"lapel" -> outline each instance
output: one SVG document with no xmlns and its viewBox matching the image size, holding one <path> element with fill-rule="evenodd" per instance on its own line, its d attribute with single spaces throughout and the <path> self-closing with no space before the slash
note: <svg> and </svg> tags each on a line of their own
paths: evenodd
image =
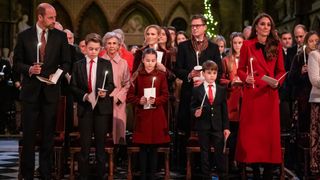
<svg viewBox="0 0 320 180">
<path fill-rule="evenodd" d="M 101 88 L 102 84 L 103 84 L 102 82 L 104 77 L 104 73 L 101 72 L 103 72 L 103 68 L 100 63 L 101 63 L 101 59 L 99 58 L 97 59 L 97 63 L 96 78 L 96 89 Z"/>
<path fill-rule="evenodd" d="M 261 49 L 257 49 L 256 47 L 256 43 L 258 42 L 255 38 L 255 42 L 254 40 L 253 42 L 249 47 L 249 52 L 250 50 L 249 55 L 250 53 L 253 58 L 253 71 L 256 71 L 254 67 L 256 67 L 258 66 L 265 70 L 265 71 L 269 73 L 267 74 L 272 74 L 268 67 L 268 65 L 265 60 L 264 56 Z M 248 62 L 250 65 L 250 58 L 252 57 L 249 57 L 249 62 Z"/>
<path fill-rule="evenodd" d="M 54 48 L 53 42 L 54 36 L 54 30 L 49 29 L 48 32 L 47 40 L 45 50 L 45 58 L 44 56 L 45 61 L 50 59 L 47 57 L 51 57 L 50 51 L 51 52 L 53 51 L 50 49 Z"/>
<path fill-rule="evenodd" d="M 33 26 L 32 31 L 31 29 L 30 39 L 31 37 L 30 42 L 34 42 L 34 44 L 35 45 L 31 46 L 31 52 L 33 52 L 32 57 L 33 55 L 34 62 L 36 61 L 37 57 L 37 50 L 38 40 L 36 26 Z"/>
<path fill-rule="evenodd" d="M 80 77 L 84 77 L 83 78 L 84 83 L 88 90 L 88 78 L 86 66 L 86 59 L 85 57 L 83 61 L 81 61 L 80 72 L 80 74 L 81 72 Z"/>
</svg>

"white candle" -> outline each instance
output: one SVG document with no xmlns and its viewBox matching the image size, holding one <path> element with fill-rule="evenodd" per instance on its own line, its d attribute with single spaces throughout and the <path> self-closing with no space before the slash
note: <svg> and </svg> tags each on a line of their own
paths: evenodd
<svg viewBox="0 0 320 180">
<path fill-rule="evenodd" d="M 40 62 L 39 51 L 40 49 L 41 43 L 40 41 L 37 45 L 37 58 L 36 61 L 38 65 Z"/>
<path fill-rule="evenodd" d="M 1 72 L 3 72 L 5 67 L 7 66 L 5 65 L 3 65 Z"/>
<path fill-rule="evenodd" d="M 199 66 L 199 51 L 196 51 L 196 54 L 197 66 Z"/>
<path fill-rule="evenodd" d="M 304 64 L 306 64 L 306 55 L 305 48 L 306 50 L 306 45 L 303 45 L 303 49 L 304 57 Z"/>
<path fill-rule="evenodd" d="M 101 89 L 104 89 L 106 78 L 106 77 L 108 73 L 108 71 L 105 71 L 105 73 L 102 87 Z"/>
<path fill-rule="evenodd" d="M 155 87 L 154 86 L 154 84 L 156 77 L 153 77 L 152 81 L 152 85 L 151 88 Z"/>
<path fill-rule="evenodd" d="M 202 109 L 206 96 L 206 92 L 205 91 L 203 99 L 201 103 L 200 109 Z"/>
<path fill-rule="evenodd" d="M 253 68 L 252 61 L 253 63 L 253 58 L 250 58 L 250 64 L 251 72 L 251 76 L 254 77 L 253 72 Z M 253 84 L 253 89 L 254 87 L 254 82 Z"/>
</svg>

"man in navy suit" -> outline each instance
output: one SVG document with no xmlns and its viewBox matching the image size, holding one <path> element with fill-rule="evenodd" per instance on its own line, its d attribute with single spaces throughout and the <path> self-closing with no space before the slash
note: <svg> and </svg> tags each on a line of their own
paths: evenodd
<svg viewBox="0 0 320 180">
<path fill-rule="evenodd" d="M 202 85 L 193 88 L 191 104 L 191 110 L 196 119 L 195 122 L 195 129 L 197 130 L 199 139 L 201 158 L 201 163 L 202 179 L 211 179 L 210 174 L 209 151 L 210 153 L 210 142 L 212 142 L 215 149 L 214 157 L 217 163 L 218 170 L 221 175 L 226 172 L 226 163 L 225 158 L 223 154 L 224 145 L 225 141 L 230 134 L 228 116 L 226 94 L 226 89 L 216 84 L 215 81 L 217 77 L 218 71 L 218 67 L 216 63 L 209 60 L 203 63 L 202 68 L 203 75 L 205 80 Z"/>
<path fill-rule="evenodd" d="M 58 102 L 60 94 L 60 80 L 55 84 L 49 84 L 39 81 L 36 76 L 51 78 L 58 68 L 63 70 L 60 79 L 69 70 L 70 62 L 70 52 L 65 32 L 63 32 L 53 28 L 56 21 L 56 12 L 53 6 L 47 3 L 40 3 L 36 10 L 37 24 L 32 27 L 18 34 L 17 44 L 14 51 L 14 70 L 18 73 L 22 75 L 22 86 L 20 96 L 22 103 L 22 109 L 23 143 L 23 148 L 21 156 L 21 172 L 24 179 L 33 179 L 35 159 L 34 156 L 34 150 L 37 128 L 40 127 L 41 136 L 40 157 L 40 173 L 43 179 L 51 179 L 52 159 L 51 160 L 53 149 L 55 124 Z M 37 47 L 41 41 L 41 47 Z M 36 63 L 37 61 L 42 63 Z"/>
</svg>

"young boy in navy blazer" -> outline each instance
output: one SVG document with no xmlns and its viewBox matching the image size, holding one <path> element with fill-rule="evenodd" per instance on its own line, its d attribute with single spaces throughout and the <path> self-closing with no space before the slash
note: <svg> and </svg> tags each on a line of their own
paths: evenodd
<svg viewBox="0 0 320 180">
<path fill-rule="evenodd" d="M 207 61 L 202 64 L 202 71 L 205 81 L 199 86 L 193 88 L 191 104 L 191 109 L 192 113 L 195 117 L 195 129 L 198 133 L 199 142 L 200 146 L 201 160 L 201 170 L 203 179 L 211 179 L 210 172 L 209 154 L 211 142 L 213 142 L 213 147 L 215 148 L 214 157 L 217 163 L 218 173 L 225 173 L 225 158 L 223 154 L 223 150 L 225 141 L 223 140 L 227 139 L 230 133 L 229 128 L 227 107 L 226 90 L 225 88 L 215 83 L 217 77 L 218 67 L 216 63 L 210 60 Z"/>
<path fill-rule="evenodd" d="M 89 167 L 89 153 L 92 135 L 94 133 L 97 162 L 97 169 L 98 179 L 106 179 L 106 155 L 104 150 L 105 142 L 105 136 L 107 132 L 112 126 L 112 119 L 113 105 L 112 98 L 108 95 L 113 91 L 114 87 L 112 69 L 110 61 L 98 57 L 102 43 L 100 35 L 92 33 L 87 35 L 85 39 L 86 47 L 86 57 L 83 59 L 74 63 L 74 66 L 72 75 L 71 86 L 75 99 L 77 102 L 77 114 L 79 123 L 80 139 L 81 151 L 79 159 L 79 165 L 80 179 L 88 179 Z M 94 106 L 96 100 L 97 99 L 96 105 Z"/>
</svg>

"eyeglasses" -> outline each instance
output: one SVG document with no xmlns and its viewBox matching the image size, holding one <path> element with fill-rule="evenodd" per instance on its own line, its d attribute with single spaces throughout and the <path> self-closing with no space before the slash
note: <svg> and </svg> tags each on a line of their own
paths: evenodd
<svg viewBox="0 0 320 180">
<path fill-rule="evenodd" d="M 199 27 L 206 25 L 204 24 L 194 24 L 190 25 L 191 27 L 192 28 L 201 28 Z"/>
</svg>

